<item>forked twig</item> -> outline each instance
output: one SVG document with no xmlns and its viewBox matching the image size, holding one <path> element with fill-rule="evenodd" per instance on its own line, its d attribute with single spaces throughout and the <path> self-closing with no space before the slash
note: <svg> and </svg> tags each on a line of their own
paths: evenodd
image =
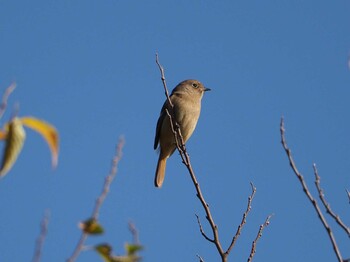
<svg viewBox="0 0 350 262">
<path fill-rule="evenodd" d="M 118 164 L 122 157 L 122 150 L 125 143 L 125 141 L 123 137 L 121 137 L 116 147 L 116 151 L 114 156 L 112 160 L 111 168 L 109 173 L 105 179 L 105 181 L 102 192 L 95 202 L 95 206 L 92 213 L 91 218 L 95 220 L 97 220 L 99 215 L 99 211 L 109 191 L 110 187 L 111 184 L 117 173 L 117 170 Z M 82 230 L 82 234 L 72 255 L 67 261 L 67 262 L 71 262 L 75 261 L 84 247 L 84 244 L 89 234 L 83 231 Z"/>
<path fill-rule="evenodd" d="M 314 199 L 312 195 L 310 192 L 302 175 L 298 170 L 291 153 L 291 151 L 288 147 L 286 142 L 285 135 L 284 120 L 285 119 L 281 118 L 280 126 L 281 142 L 284 149 L 287 155 L 289 162 L 290 165 L 293 171 L 297 177 L 301 185 L 304 192 L 312 204 L 318 216 L 327 232 L 334 250 L 339 262 L 343 262 L 343 260 L 335 239 L 332 231 L 319 207 L 319 206 L 315 198 Z"/>
</svg>

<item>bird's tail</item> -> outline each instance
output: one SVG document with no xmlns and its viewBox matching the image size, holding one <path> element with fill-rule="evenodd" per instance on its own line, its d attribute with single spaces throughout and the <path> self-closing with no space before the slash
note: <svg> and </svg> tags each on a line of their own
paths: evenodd
<svg viewBox="0 0 350 262">
<path fill-rule="evenodd" d="M 167 158 L 162 157 L 160 153 L 160 155 L 158 161 L 155 177 L 154 183 L 156 187 L 161 187 L 163 183 L 165 175 L 166 164 Z"/>
</svg>

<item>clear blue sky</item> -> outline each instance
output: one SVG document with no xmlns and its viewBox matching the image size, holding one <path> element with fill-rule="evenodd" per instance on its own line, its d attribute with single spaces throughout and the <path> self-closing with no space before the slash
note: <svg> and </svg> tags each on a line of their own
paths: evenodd
<svg viewBox="0 0 350 262">
<path fill-rule="evenodd" d="M 20 115 L 33 115 L 53 123 L 60 132 L 61 144 L 58 169 L 52 172 L 48 147 L 37 133 L 28 131 L 25 147 L 12 171 L 0 181 L 0 261 L 31 261 L 44 209 L 51 209 L 48 235 L 44 245 L 42 261 L 63 261 L 71 255 L 80 235 L 77 223 L 90 215 L 96 198 L 100 193 L 119 136 L 124 134 L 126 142 L 117 177 L 101 210 L 100 219 L 107 231 L 104 236 L 88 238 L 87 245 L 109 241 L 117 253 L 123 253 L 123 242 L 132 240 L 126 225 L 129 220 L 135 223 L 145 250 L 141 253 L 145 261 L 198 261 L 196 253 L 208 261 L 220 261 L 215 248 L 200 235 L 194 213 L 199 214 L 206 231 L 210 232 L 190 178 L 178 155 L 174 155 L 168 162 L 166 180 L 161 190 L 154 188 L 153 183 L 157 154 L 152 150 L 156 121 L 165 98 L 158 69 L 155 63 L 155 53 L 159 52 L 170 90 L 183 79 L 196 78 L 212 89 L 203 99 L 201 116 L 196 131 L 187 145 L 195 172 L 218 225 L 223 246 L 228 245 L 241 219 L 250 191 L 250 180 L 257 186 L 257 193 L 246 225 L 230 257 L 230 261 L 246 261 L 252 242 L 260 225 L 271 212 L 275 214 L 258 245 L 255 261 L 336 261 L 327 235 L 290 168 L 280 143 L 279 124 L 281 115 L 285 116 L 286 136 L 298 166 L 314 194 L 312 163 L 317 163 L 323 188 L 332 207 L 349 224 L 349 207 L 344 188 L 350 188 L 349 118 L 350 74 L 347 61 L 350 53 L 350 1 L 172 1 L 69 1 L 1 1 L 0 6 L 0 90 L 4 90 L 14 80 L 19 85 L 9 100 L 9 109 L 2 122 L 9 119 L 14 103 L 20 103 Z M 344 257 L 350 257 L 348 237 L 331 222 Z M 99 261 L 99 256 L 92 251 L 85 251 L 77 261 Z"/>
</svg>

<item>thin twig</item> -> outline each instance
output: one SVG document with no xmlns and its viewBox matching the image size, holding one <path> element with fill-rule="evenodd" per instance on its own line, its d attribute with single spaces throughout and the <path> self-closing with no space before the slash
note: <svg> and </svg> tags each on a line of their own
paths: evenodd
<svg viewBox="0 0 350 262">
<path fill-rule="evenodd" d="M 350 228 L 345 225 L 345 224 L 338 215 L 334 213 L 331 209 L 330 204 L 326 201 L 325 197 L 324 192 L 320 185 L 320 176 L 318 175 L 318 171 L 316 167 L 316 164 L 313 164 L 313 166 L 315 177 L 315 184 L 319 194 L 319 197 L 321 201 L 326 209 L 327 213 L 335 220 L 340 227 L 344 229 L 348 236 L 349 238 L 350 236 Z"/>
<path fill-rule="evenodd" d="M 349 201 L 350 204 L 350 194 L 349 190 L 346 189 L 347 194 Z"/>
<path fill-rule="evenodd" d="M 190 158 L 185 146 L 178 123 L 176 123 L 173 113 L 173 109 L 172 112 L 167 112 L 170 119 L 170 123 L 172 123 L 172 127 L 175 139 L 178 143 L 176 145 L 181 157 L 183 162 L 187 168 L 191 177 L 193 183 L 195 187 L 197 194 L 196 194 L 202 205 L 204 209 L 206 214 L 206 218 L 208 221 L 212 230 L 213 236 L 214 237 L 213 241 L 221 257 L 222 261 L 227 261 L 227 256 L 223 250 L 219 239 L 219 235 L 217 226 L 214 221 L 208 204 L 205 200 L 200 188 L 199 184 L 197 180 L 190 162 Z M 172 102 L 171 102 L 166 84 L 163 67 L 159 64 L 158 54 L 156 54 L 156 62 L 160 70 L 161 76 L 167 99 L 172 109 L 173 107 Z M 181 139 L 177 139 L 178 136 Z"/>
<path fill-rule="evenodd" d="M 116 153 L 113 159 L 112 160 L 111 168 L 108 176 L 106 177 L 104 187 L 103 185 L 103 190 L 101 194 L 96 201 L 95 207 L 92 216 L 93 219 L 98 220 L 99 212 L 100 209 L 110 189 L 110 186 L 117 173 L 117 169 L 118 165 L 119 162 L 122 157 L 122 150 L 124 146 L 125 142 L 125 138 L 121 137 L 116 148 Z"/>
<path fill-rule="evenodd" d="M 8 97 L 9 97 L 12 92 L 13 92 L 16 87 L 16 83 L 12 83 L 5 91 L 3 95 L 0 107 L 0 119 L 1 119 L 6 110 L 7 106 Z"/>
<path fill-rule="evenodd" d="M 254 183 L 250 183 L 252 189 L 252 193 L 251 194 L 248 198 L 248 202 L 246 210 L 243 215 L 242 220 L 239 226 L 238 227 L 236 234 L 234 236 L 230 245 L 225 253 L 228 255 L 232 249 L 241 233 L 241 231 L 246 222 L 246 219 L 251 209 L 251 204 L 256 192 L 256 187 L 252 184 Z"/>
<path fill-rule="evenodd" d="M 199 262 L 205 262 L 203 258 L 197 254 L 196 256 L 199 258 Z"/>
<path fill-rule="evenodd" d="M 48 229 L 49 218 L 50 214 L 49 210 L 46 210 L 44 214 L 43 218 L 40 224 L 40 234 L 37 239 L 36 241 L 35 252 L 32 261 L 35 262 L 39 262 L 41 258 L 42 251 L 45 239 L 47 235 Z"/>
<path fill-rule="evenodd" d="M 122 157 L 122 150 L 125 143 L 125 141 L 123 137 L 121 137 L 116 147 L 116 151 L 114 156 L 112 160 L 111 168 L 109 173 L 105 179 L 105 181 L 102 192 L 95 202 L 95 206 L 92 213 L 91 218 L 97 220 L 99 215 L 99 211 L 110 189 L 110 186 L 117 173 L 117 170 L 118 164 Z M 74 262 L 84 247 L 84 244 L 88 236 L 88 234 L 84 232 L 82 232 L 80 239 L 72 255 L 67 261 L 68 262 Z"/>
<path fill-rule="evenodd" d="M 135 225 L 133 225 L 135 224 L 129 221 L 128 224 L 129 231 L 131 232 L 133 238 L 133 242 L 134 244 L 138 244 L 140 243 L 139 240 L 139 236 L 138 231 Z"/>
<path fill-rule="evenodd" d="M 164 71 L 164 69 L 159 62 L 158 52 L 157 54 L 156 52 L 156 63 L 158 66 L 161 73 L 161 78 L 164 88 L 165 94 L 169 103 L 172 109 L 173 107 L 173 105 L 171 100 L 170 99 L 169 93 L 167 88 L 165 76 Z"/>
<path fill-rule="evenodd" d="M 290 165 L 293 171 L 299 180 L 304 192 L 312 204 L 318 216 L 321 221 L 327 232 L 334 250 L 339 262 L 343 262 L 342 257 L 333 234 L 333 233 L 317 203 L 316 199 L 314 199 L 310 192 L 302 175 L 298 170 L 295 163 L 290 150 L 287 145 L 285 137 L 284 119 L 282 117 L 281 119 L 280 126 L 281 142 L 284 149 L 287 155 L 289 162 Z"/>
<path fill-rule="evenodd" d="M 203 237 L 210 242 L 214 243 L 214 240 L 208 237 L 205 233 L 201 224 L 199 216 L 196 214 L 194 215 L 196 216 L 200 231 Z"/>
<path fill-rule="evenodd" d="M 266 218 L 265 222 L 261 225 L 260 226 L 259 230 L 255 239 L 252 243 L 252 246 L 251 251 L 249 257 L 247 261 L 250 262 L 251 262 L 256 252 L 256 246 L 259 239 L 261 238 L 264 228 L 268 226 L 270 222 L 272 215 L 270 215 Z"/>
</svg>

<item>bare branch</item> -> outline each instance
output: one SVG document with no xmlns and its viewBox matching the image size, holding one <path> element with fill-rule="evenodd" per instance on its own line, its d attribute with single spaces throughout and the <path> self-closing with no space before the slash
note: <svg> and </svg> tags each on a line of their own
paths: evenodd
<svg viewBox="0 0 350 262">
<path fill-rule="evenodd" d="M 227 256 L 223 250 L 220 242 L 219 237 L 218 229 L 214 221 L 207 202 L 205 200 L 200 188 L 199 184 L 197 180 L 190 162 L 190 158 L 185 146 L 178 123 L 176 123 L 173 113 L 173 109 L 172 112 L 168 112 L 168 116 L 170 117 L 170 122 L 172 123 L 172 127 L 175 139 L 177 143 L 176 145 L 181 157 L 183 162 L 187 168 L 191 177 L 191 178 L 196 190 L 196 194 L 202 205 L 205 211 L 207 219 L 211 227 L 214 239 L 213 238 L 213 243 L 214 243 L 221 257 L 222 261 L 227 261 Z M 161 77 L 167 98 L 168 101 L 172 109 L 173 107 L 170 99 L 168 90 L 167 90 L 163 67 L 159 64 L 158 53 L 156 56 L 156 62 L 159 68 L 161 73 Z"/>
<path fill-rule="evenodd" d="M 236 234 L 234 236 L 230 245 L 225 253 L 228 255 L 232 249 L 241 233 L 241 231 L 246 222 L 246 219 L 251 209 L 251 204 L 256 192 L 256 189 L 252 182 L 250 184 L 252 189 L 252 193 L 251 194 L 248 198 L 248 202 L 246 210 L 243 215 L 242 220 L 239 226 L 238 227 Z"/>
<path fill-rule="evenodd" d="M 125 141 L 123 137 L 121 137 L 116 147 L 116 151 L 114 157 L 113 157 L 110 171 L 108 175 L 105 179 L 105 183 L 104 184 L 103 189 L 100 195 L 97 199 L 91 216 L 93 220 L 94 219 L 97 220 L 99 215 L 99 211 L 110 189 L 110 186 L 117 173 L 117 170 L 118 164 L 122 157 L 122 150 L 125 143 Z M 84 247 L 84 244 L 88 236 L 87 232 L 82 232 L 81 236 L 75 249 L 72 255 L 67 261 L 68 262 L 74 262 Z"/>
<path fill-rule="evenodd" d="M 347 194 L 349 201 L 350 204 L 350 194 L 349 190 L 346 189 Z"/>
<path fill-rule="evenodd" d="M 50 212 L 47 210 L 46 210 L 40 225 L 40 234 L 37 239 L 36 241 L 35 252 L 32 261 L 35 262 L 39 262 L 41 258 L 42 251 L 45 239 L 48 231 L 48 227 Z"/>
<path fill-rule="evenodd" d="M 291 153 L 291 151 L 288 147 L 286 142 L 285 135 L 284 120 L 285 119 L 281 118 L 280 126 L 281 142 L 284 149 L 287 155 L 289 162 L 290 165 L 293 171 L 299 180 L 304 192 L 312 204 L 318 216 L 321 221 L 327 232 L 333 247 L 335 253 L 337 257 L 339 262 L 343 262 L 342 257 L 333 234 L 333 233 L 317 203 L 316 199 L 314 199 L 309 190 L 303 177 L 297 168 Z"/>
<path fill-rule="evenodd" d="M 258 233 L 254 241 L 253 240 L 251 251 L 249 257 L 247 261 L 250 262 L 251 262 L 256 252 L 256 246 L 259 239 L 261 238 L 264 228 L 268 226 L 270 222 L 272 215 L 269 215 L 266 219 L 264 223 L 261 225 L 260 226 Z"/>
<path fill-rule="evenodd" d="M 5 91 L 3 95 L 0 107 L 0 119 L 1 119 L 6 110 L 7 106 L 7 102 L 8 98 L 12 92 L 13 92 L 16 87 L 16 83 L 12 83 Z"/>
<path fill-rule="evenodd" d="M 340 215 L 336 215 L 331 209 L 330 204 L 326 201 L 323 190 L 320 186 L 320 176 L 318 175 L 318 171 L 316 167 L 316 164 L 313 164 L 313 166 L 315 177 L 315 184 L 319 194 L 319 197 L 321 201 L 326 209 L 327 213 L 337 222 L 340 227 L 344 229 L 348 236 L 349 238 L 350 236 L 350 228 L 346 226 L 339 216 Z"/>
</svg>

